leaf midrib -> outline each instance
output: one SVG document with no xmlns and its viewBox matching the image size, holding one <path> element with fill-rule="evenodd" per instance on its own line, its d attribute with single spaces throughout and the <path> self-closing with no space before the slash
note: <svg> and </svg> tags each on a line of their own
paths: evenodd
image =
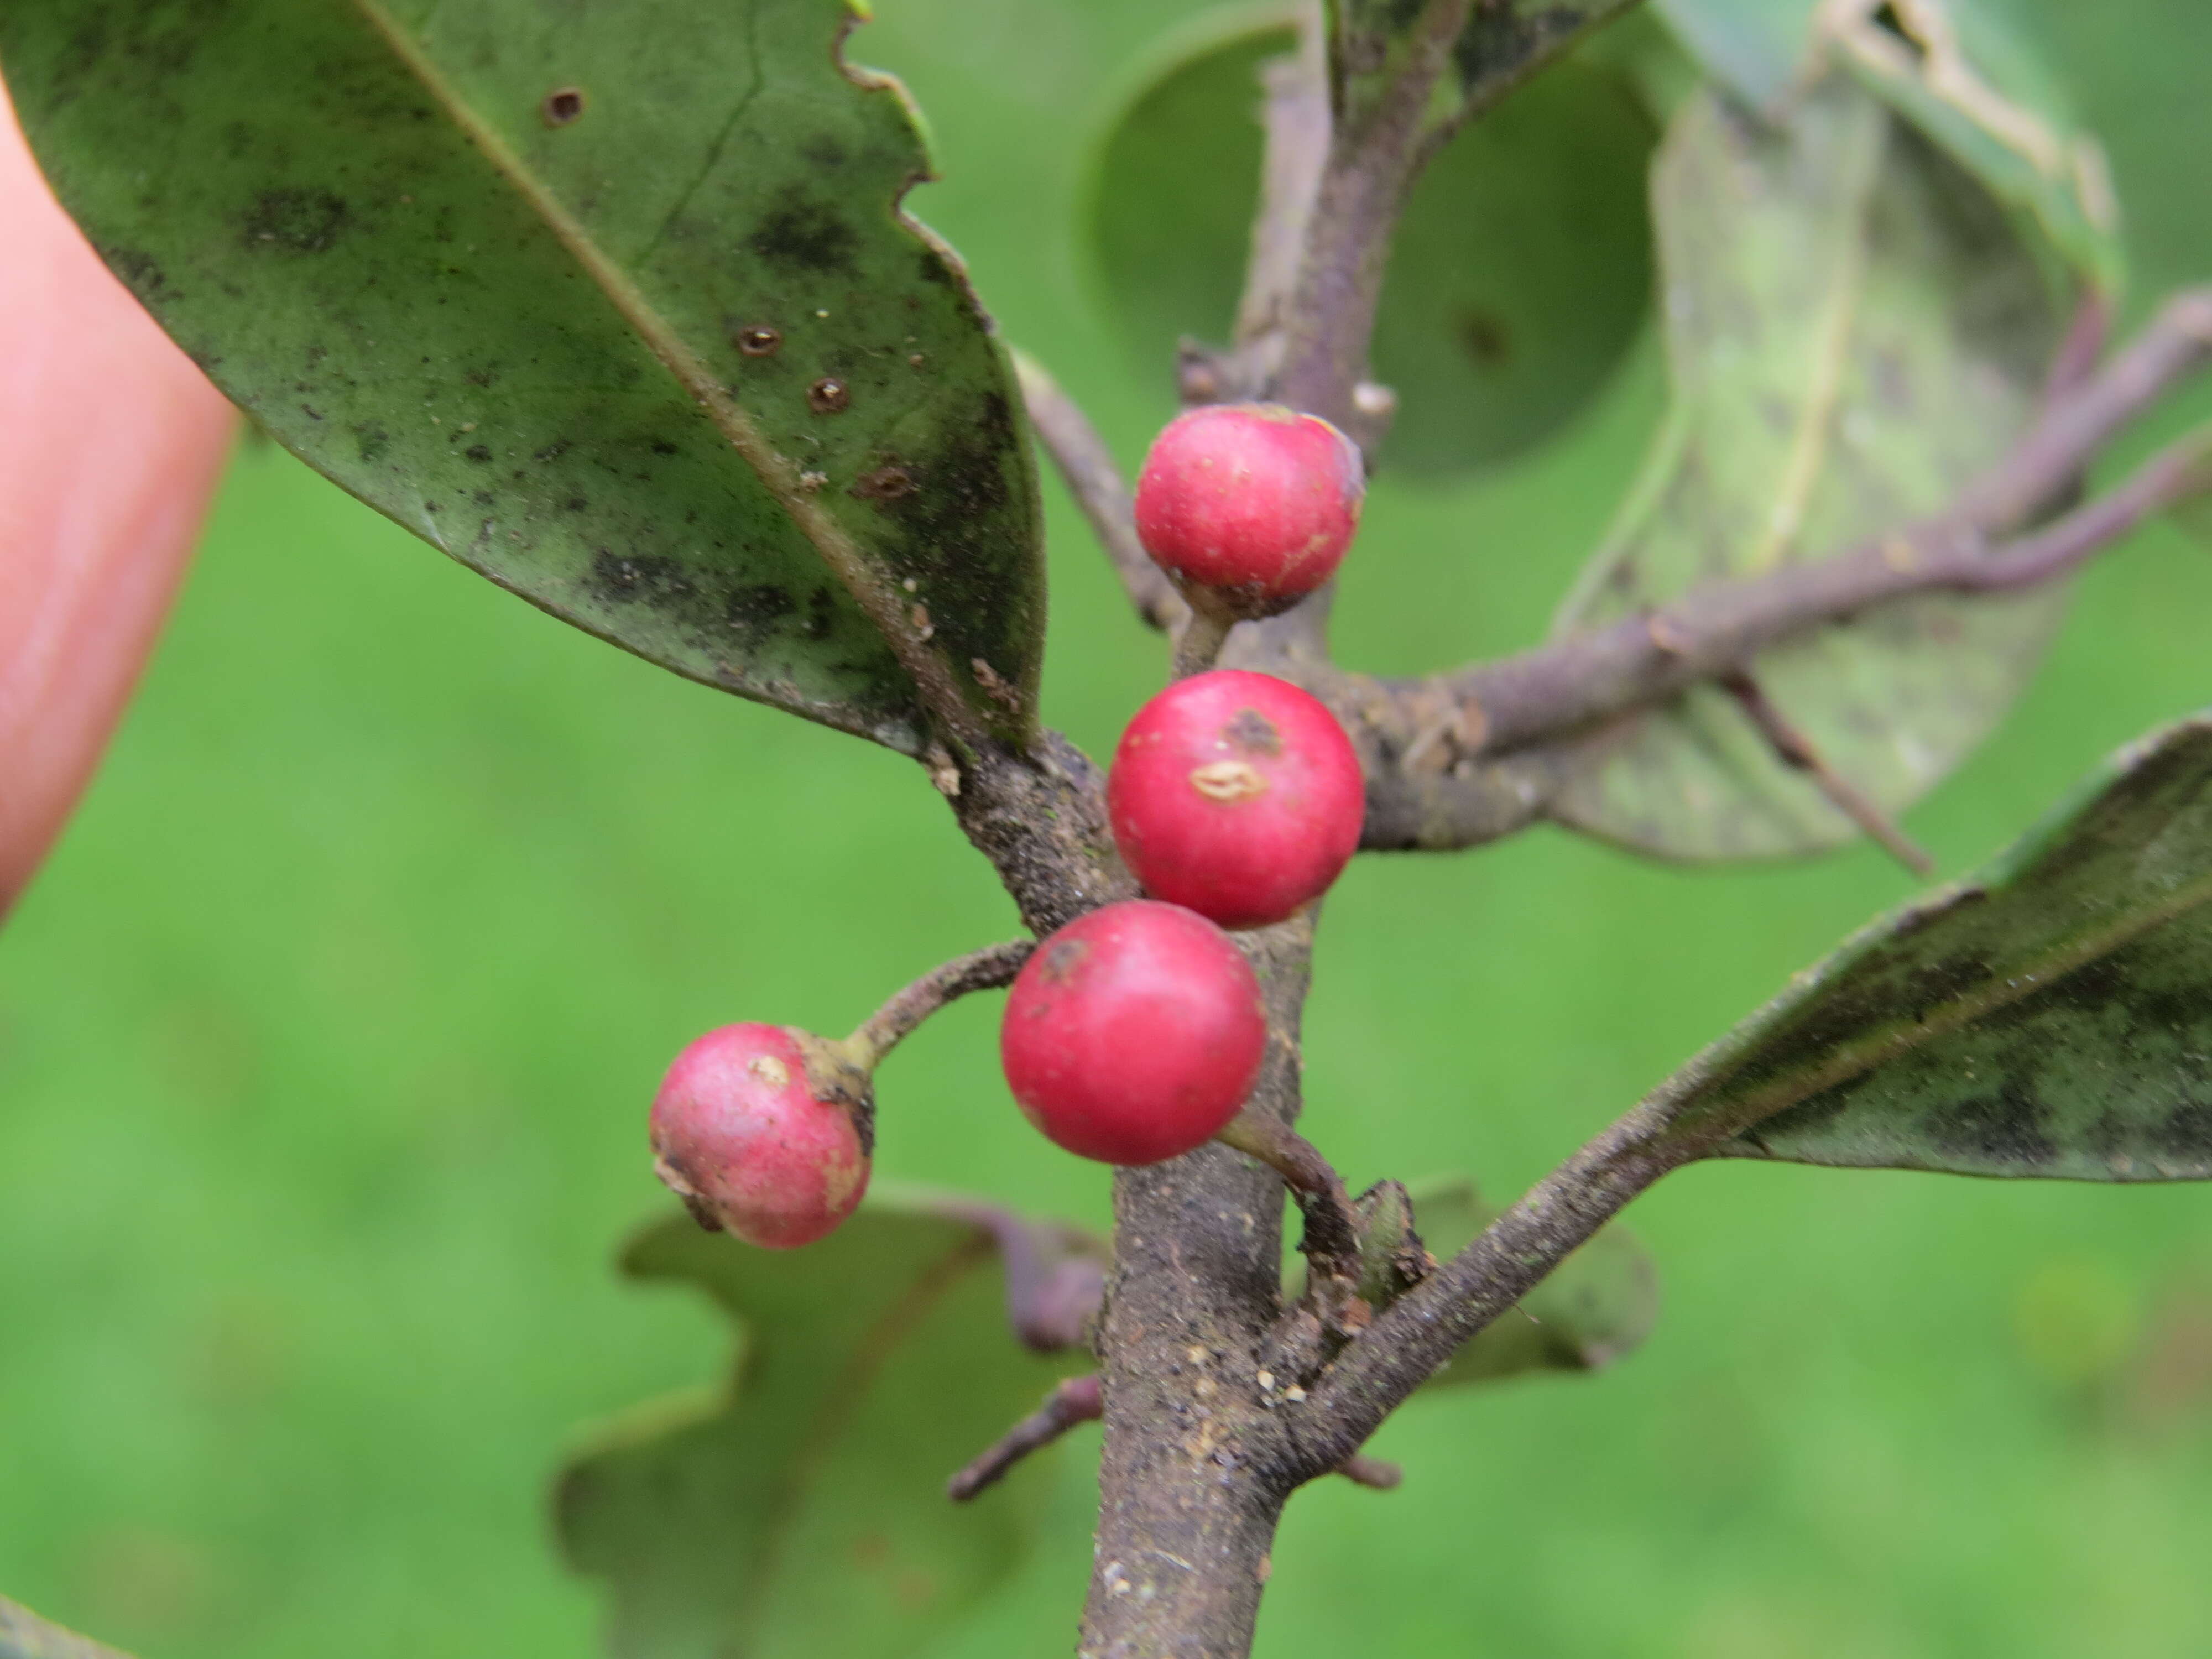
<svg viewBox="0 0 2212 1659">
<path fill-rule="evenodd" d="M 1828 292 L 1813 319 L 1813 353 L 1804 380 L 1804 398 L 1772 501 L 1760 525 L 1759 539 L 1745 563 L 1744 574 L 1760 574 L 1771 569 L 1794 551 L 1814 490 L 1823 476 L 1858 314 L 1869 279 L 1869 214 L 1887 146 L 1888 116 L 1870 101 L 1852 110 L 1853 130 L 1847 135 L 1848 155 L 1838 167 L 1850 204 Z"/>
<path fill-rule="evenodd" d="M 449 85 L 428 55 L 378 0 L 352 0 L 355 8 L 396 58 L 551 233 L 754 472 L 890 646 L 929 713 L 953 732 L 972 741 L 983 736 L 981 727 L 940 658 L 927 647 L 889 583 L 882 580 L 851 537 L 800 483 L 797 467 L 767 440 L 672 325 L 583 225 L 526 166 L 496 130 Z"/>
<path fill-rule="evenodd" d="M 2042 991 L 2078 969 L 2212 900 L 2212 872 L 2174 890 L 2164 902 L 2050 948 L 2014 975 L 1987 982 L 1979 994 L 1969 994 L 1900 1029 L 1893 1026 L 1838 1048 L 1825 1063 L 1741 1096 L 1732 1109 L 1709 1097 L 1725 1093 L 1729 1081 L 1759 1058 L 1756 1046 L 1738 1060 L 1727 1078 L 1692 1097 L 1671 1114 L 1661 1139 L 1675 1139 L 1692 1114 L 1700 1114 L 1699 1095 L 1708 1097 L 1705 1112 L 1687 1134 L 1700 1156 L 1723 1142 L 1826 1091 L 1961 1031 L 1988 1015 Z"/>
<path fill-rule="evenodd" d="M 763 1529 L 757 1581 L 763 1589 L 731 1650 L 734 1659 L 751 1651 L 781 1559 L 814 1476 L 858 1410 L 891 1353 L 963 1276 L 991 1258 L 994 1248 L 988 1235 L 978 1230 L 957 1241 L 909 1281 L 905 1289 L 873 1319 L 823 1392 L 820 1405 L 805 1426 L 775 1486 Z"/>
</svg>

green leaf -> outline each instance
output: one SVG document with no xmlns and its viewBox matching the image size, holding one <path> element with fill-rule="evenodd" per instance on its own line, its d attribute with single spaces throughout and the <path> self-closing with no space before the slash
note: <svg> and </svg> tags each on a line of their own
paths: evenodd
<svg viewBox="0 0 2212 1659">
<path fill-rule="evenodd" d="M 1659 1293 L 1656 1265 L 1631 1232 L 1617 1224 L 1607 1226 L 1569 1256 L 1516 1306 L 1466 1343 L 1426 1386 L 1441 1387 L 1498 1380 L 1536 1370 L 1596 1370 L 1641 1345 L 1656 1322 Z M 1426 1182 L 1413 1189 L 1416 1220 L 1424 1243 L 1439 1261 L 1447 1260 L 1486 1228 L 1498 1213 L 1464 1177 Z"/>
<path fill-rule="evenodd" d="M 1640 477 L 1559 620 L 1562 635 L 1638 614 L 1707 584 L 1826 555 L 1947 506 L 1960 486 L 2000 457 L 2030 417 L 2063 319 L 2036 260 L 1989 196 L 1849 78 L 1836 76 L 1806 94 L 1786 128 L 1771 128 L 1707 94 L 1682 106 L 1662 146 L 1653 183 L 1671 393 L 1669 410 Z M 2022 689 L 2065 604 L 2062 589 L 2001 597 L 1936 595 L 1893 605 L 1767 652 L 1754 666 L 1765 692 L 1839 773 L 1889 812 L 1908 805 L 1971 752 Z M 1784 766 L 1726 694 L 1705 687 L 1669 706 L 1615 722 L 1572 755 L 1554 814 L 1575 826 L 1653 854 L 1697 859 L 1806 853 L 1847 841 L 1856 830 L 1804 775 Z"/>
<path fill-rule="evenodd" d="M 879 1659 L 915 1651 L 1003 1579 L 1024 1553 L 1046 1491 L 1031 1458 L 988 1498 L 957 1507 L 944 1495 L 946 1479 L 1032 1410 L 1063 1368 L 1025 1352 L 1009 1334 L 990 1233 L 946 1213 L 951 1203 L 880 1188 L 837 1233 L 796 1253 L 762 1252 L 675 1215 L 641 1233 L 623 1255 L 623 1272 L 643 1281 L 688 1283 L 711 1296 L 744 1334 L 732 1384 L 649 1406 L 604 1431 L 562 1471 L 555 1498 L 558 1538 L 573 1569 L 605 1582 L 611 1595 L 611 1652 L 623 1659 L 763 1659 L 788 1655 Z"/>
<path fill-rule="evenodd" d="M 1654 7 L 1692 57 L 1717 81 L 1753 106 L 1767 111 L 1778 106 L 1803 68 L 1809 48 L 1813 19 L 1821 0 L 1653 0 Z"/>
<path fill-rule="evenodd" d="M 1371 348 L 1374 374 L 1398 393 L 1399 409 L 1382 452 L 1390 467 L 1432 477 L 1504 460 L 1551 437 L 1595 398 L 1617 368 L 1651 309 L 1653 249 L 1644 185 L 1658 134 L 1627 80 L 1569 58 L 1536 79 L 1443 148 L 1415 185 L 1395 239 Z"/>
<path fill-rule="evenodd" d="M 2117 296 L 2125 274 L 2118 206 L 2103 148 L 2073 114 L 2063 88 L 2021 33 L 1983 0 L 1905 0 L 1891 9 L 1894 29 L 1875 20 L 1871 6 L 1857 15 L 1838 9 L 1833 29 L 1835 48 L 1863 80 L 1967 169 L 1999 199 L 2030 213 L 2066 263 L 2094 289 Z"/>
<path fill-rule="evenodd" d="M 42 1620 L 22 1606 L 0 1596 L 0 1659 L 126 1659 L 121 1653 Z"/>
<path fill-rule="evenodd" d="M 1656 1097 L 1668 1141 L 1718 1146 L 1718 1154 L 1837 1165 L 1915 1168 L 1984 1176 L 2129 1181 L 2212 1179 L 2212 712 L 2165 729 L 2119 753 L 2080 793 L 1984 871 L 1875 921 L 1681 1073 Z"/>
<path fill-rule="evenodd" d="M 184 347 L 283 444 L 422 538 L 555 614 L 688 676 L 915 752 L 932 723 L 1020 736 L 1030 718 L 1043 612 L 1036 495 L 1008 368 L 954 257 L 897 207 L 929 164 L 902 91 L 842 62 L 845 0 L 655 0 L 596 8 L 554 0 L 46 0 L 0 9 L 0 49 L 18 113 L 60 196 L 110 264 Z"/>
<path fill-rule="evenodd" d="M 1785 108 L 1794 83 L 1815 75 L 1823 59 L 1844 64 L 2002 200 L 2030 213 L 2070 266 L 2094 287 L 2117 294 L 2124 270 L 2117 208 L 2102 149 L 2075 116 L 2059 79 L 2001 0 L 1909 0 L 1820 5 L 1814 0 L 1656 0 L 1660 11 L 1688 50 L 1737 95 L 1771 114 Z"/>
<path fill-rule="evenodd" d="M 1443 149 L 1415 187 L 1401 222 L 1373 340 L 1374 371 L 1400 395 L 1384 459 L 1395 468 L 1435 477 L 1502 459 L 1545 440 L 1590 400 L 1621 361 L 1650 306 L 1650 250 L 1643 182 L 1656 135 L 1626 76 L 1572 58 L 1538 78 Z M 1109 305 L 1142 370 L 1164 377 L 1180 337 L 1224 340 L 1234 321 L 1257 196 L 1262 146 L 1258 70 L 1295 43 L 1289 26 L 1246 11 L 1189 38 L 1119 109 L 1097 153 L 1085 222 Z"/>
<path fill-rule="evenodd" d="M 1228 337 L 1238 303 L 1259 187 L 1262 150 L 1261 70 L 1296 48 L 1292 9 L 1270 5 L 1212 13 L 1169 38 L 1133 80 L 1133 89 L 1116 102 L 1092 148 L 1080 222 L 1103 299 L 1140 372 L 1169 386 L 1177 343 L 1184 336 L 1218 343 Z"/>
<path fill-rule="evenodd" d="M 2212 260 L 2212 191 L 2205 191 L 2202 156 L 2203 66 L 2212 60 L 2212 9 L 2199 0 L 2103 0 L 2087 6 L 2077 0 L 1979 0 L 1980 4 L 2007 17 L 2046 64 L 2061 68 L 2070 99 L 2110 152 L 2118 198 L 2125 205 L 2125 237 L 2136 294 L 2151 300 L 2166 285 L 2202 280 Z"/>
</svg>

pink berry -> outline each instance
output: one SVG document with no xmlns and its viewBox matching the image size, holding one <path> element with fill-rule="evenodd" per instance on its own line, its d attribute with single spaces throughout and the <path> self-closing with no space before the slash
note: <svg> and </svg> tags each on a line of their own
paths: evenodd
<svg viewBox="0 0 2212 1659">
<path fill-rule="evenodd" d="M 1364 813 L 1364 781 L 1358 757 L 1329 708 L 1296 685 L 1265 674 L 1220 669 L 1182 680 L 1152 699 L 1124 732 L 1109 775 L 1108 800 L 1113 833 L 1125 861 L 1150 894 L 1230 927 L 1251 927 L 1281 921 L 1328 889 L 1358 847 Z"/>
<path fill-rule="evenodd" d="M 866 1108 L 818 1097 L 810 1084 L 804 1048 L 822 1040 L 793 1029 L 745 1022 L 713 1030 L 687 1046 L 670 1067 L 652 1106 L 650 1127 L 657 1173 L 702 1222 L 757 1246 L 781 1250 L 809 1243 L 834 1231 L 857 1206 L 870 1178 L 870 1146 L 861 1124 Z"/>
<path fill-rule="evenodd" d="M 1222 404 L 1194 408 L 1168 424 L 1151 447 L 1136 486 L 1134 512 L 1139 538 L 1154 560 L 1179 580 L 1194 600 L 1226 616 L 1249 617 L 1273 614 L 1322 585 L 1333 575 L 1358 526 L 1365 484 L 1358 447 L 1327 421 L 1276 404 Z"/>
<path fill-rule="evenodd" d="M 1008 1082 L 1023 1111 L 1048 1138 L 1071 1152 L 1117 1164 L 1144 1165 L 1178 1156 L 1207 1142 L 1237 1114 L 1251 1091 L 1264 1054 L 1267 1027 L 1256 978 L 1243 955 L 1220 930 L 1193 911 L 1140 899 L 1109 905 L 1079 919 L 1049 937 L 1027 963 L 1012 988 L 1002 1027 L 1001 1057 Z"/>
</svg>

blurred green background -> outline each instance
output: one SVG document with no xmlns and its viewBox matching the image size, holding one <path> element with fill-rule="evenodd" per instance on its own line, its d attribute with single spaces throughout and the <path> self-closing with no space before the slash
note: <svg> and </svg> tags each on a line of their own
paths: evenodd
<svg viewBox="0 0 2212 1659">
<path fill-rule="evenodd" d="M 1012 909 L 915 767 L 864 744 L 675 680 L 520 606 L 267 449 L 241 453 L 175 623 L 86 810 L 0 940 L 0 1588 L 155 1659 L 591 1654 L 597 1608 L 547 1546 L 543 1488 L 580 1424 L 720 1370 L 729 1341 L 701 1301 L 617 1285 L 610 1250 L 659 1200 L 642 1150 L 642 1109 L 666 1058 L 701 1028 L 742 1017 L 844 1030 L 914 972 L 1014 928 Z M 1259 1650 L 1272 1659 L 1344 1650 L 1722 1659 L 2180 1655 L 2212 1647 L 2212 1195 L 1724 1165 L 1675 1176 L 1632 1212 L 1662 1265 L 1668 1302 L 1651 1344 L 1610 1375 L 1416 1401 L 1376 1441 L 1408 1478 L 1387 1497 L 1327 1482 L 1294 1501 L 1277 1552 Z M 1464 1169 L 1506 1195 L 1909 884 L 1875 854 L 1723 874 L 1660 868 L 1546 830 L 1471 856 L 1365 860 L 1331 898 L 1309 1023 L 1310 1131 L 1353 1181 Z M 1072 234 L 1083 137 L 1158 33 L 1194 9 L 1167 0 L 883 0 L 855 54 L 905 74 L 933 121 L 946 177 L 912 204 L 961 247 L 1008 334 L 1051 362 L 1132 463 L 1170 405 L 1165 372 L 1139 379 L 1104 325 Z M 1658 404 L 1650 341 L 1565 443 L 1509 471 L 1445 488 L 1378 484 L 1339 611 L 1345 659 L 1392 671 L 1438 666 L 1533 639 L 1607 516 Z M 2212 698 L 2212 575 L 2201 549 L 2160 528 L 2090 571 L 2056 653 L 2008 728 L 1909 823 L 1954 873 L 2000 844 L 2113 744 Z M 994 1066 L 995 998 L 937 1020 L 883 1074 L 881 1170 L 1103 1221 L 1108 1174 L 1053 1152 L 1018 1121 Z M 2044 7 L 2064 63 L 2105 69 L 2089 100 L 2140 228 L 2137 296 L 2212 266 L 2197 75 L 2212 50 L 2212 21 L 2123 49 L 2103 9 Z M 1162 671 L 1064 497 L 1054 493 L 1048 717 L 1100 753 Z M 1091 1436 L 1061 1466 L 1058 1526 L 1012 1590 L 935 1659 L 1066 1650 L 1083 1589 Z"/>
</svg>

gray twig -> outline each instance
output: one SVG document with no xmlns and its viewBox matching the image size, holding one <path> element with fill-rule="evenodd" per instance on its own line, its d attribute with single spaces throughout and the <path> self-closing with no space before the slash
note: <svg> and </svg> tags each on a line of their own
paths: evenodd
<svg viewBox="0 0 2212 1659">
<path fill-rule="evenodd" d="M 1261 1161 L 1280 1175 L 1299 1204 L 1307 1224 L 1303 1247 L 1316 1273 L 1355 1286 L 1361 1277 L 1358 1224 L 1354 1207 L 1342 1178 L 1316 1147 L 1279 1119 L 1249 1110 L 1241 1113 L 1216 1137 L 1224 1144 Z"/>
<path fill-rule="evenodd" d="M 1034 939 L 1022 939 L 988 946 L 943 963 L 896 993 L 860 1027 L 851 1040 L 869 1067 L 945 1004 L 975 991 L 1001 988 L 1011 983 L 1037 945 Z"/>
<path fill-rule="evenodd" d="M 1308 227 L 1330 151 L 1331 122 L 1324 31 L 1313 7 L 1302 19 L 1297 51 L 1261 68 L 1262 118 L 1266 137 L 1260 198 L 1251 233 L 1251 249 L 1234 334 L 1239 344 L 1269 335 L 1280 326 L 1294 291 L 1306 252 Z"/>
<path fill-rule="evenodd" d="M 1991 548 L 1978 526 L 1944 520 L 1863 544 L 1840 556 L 1698 591 L 1660 610 L 1453 676 L 1450 681 L 1461 701 L 1480 709 L 1490 752 L 1505 751 L 1567 734 L 1628 710 L 1667 701 L 1692 685 L 1729 673 L 1781 640 L 1883 603 L 1930 591 L 2003 592 L 2038 586 L 2066 573 L 2155 513 L 2204 487 L 2207 436 L 2200 431 L 2161 451 L 2119 486 L 2044 527 Z"/>
<path fill-rule="evenodd" d="M 1944 513 L 1818 561 L 1697 590 L 1659 610 L 1443 675 L 1395 680 L 1348 674 L 1315 664 L 1298 677 L 1337 709 L 1370 762 L 1369 846 L 1448 848 L 1476 844 L 1517 827 L 1541 808 L 1547 754 L 1557 744 L 1613 717 L 1665 702 L 1692 686 L 1746 671 L 1759 652 L 1820 625 L 1923 592 L 2013 592 L 2060 577 L 2166 506 L 2212 486 L 2204 434 L 2190 435 L 2154 458 L 2115 489 L 2031 532 L 2021 529 L 2063 496 L 2100 448 L 2127 423 L 2212 357 L 2212 288 L 2176 294 L 2136 339 L 2096 372 L 2059 386 L 2040 417 L 2002 463 L 1966 489 Z"/>
<path fill-rule="evenodd" d="M 1174 629 L 1170 679 L 1180 680 L 1209 671 L 1217 665 L 1231 624 L 1207 610 L 1192 609 Z"/>
<path fill-rule="evenodd" d="M 1306 225 L 1304 255 L 1285 317 L 1274 395 L 1295 408 L 1325 416 L 1359 439 L 1368 438 L 1353 392 L 1367 377 L 1367 356 L 1393 230 L 1407 193 L 1430 152 L 1423 129 L 1433 92 L 1473 12 L 1474 0 L 1427 0 L 1406 35 L 1406 49 L 1388 91 L 1334 131 Z"/>
<path fill-rule="evenodd" d="M 1052 1443 L 1077 1425 L 1098 1419 L 1103 1413 L 1100 1377 L 1093 1374 L 1065 1380 L 1054 1388 L 1037 1411 L 1016 1424 L 1002 1438 L 947 1481 L 947 1495 L 954 1502 L 967 1502 L 1000 1480 L 1024 1458 Z"/>
<path fill-rule="evenodd" d="M 1338 1356 L 1289 1424 L 1310 1476 L 1328 1473 L 1353 1455 L 1387 1416 L 1471 1337 L 1507 1310 L 1630 1201 L 1665 1174 L 1698 1156 L 1725 1128 L 1709 1129 L 1702 1137 L 1679 1133 L 1666 1101 L 1656 1096 L 1595 1139 L 1538 1184 L 1455 1256 L 1386 1310 Z"/>
<path fill-rule="evenodd" d="M 42 1620 L 19 1604 L 0 1596 L 0 1659 L 128 1659 L 125 1655 Z"/>
<path fill-rule="evenodd" d="M 1112 454 L 1082 410 L 1036 359 L 1018 349 L 1012 353 L 1033 428 L 1099 539 L 1139 616 L 1153 628 L 1170 631 L 1179 626 L 1188 609 L 1165 573 L 1146 553 L 1135 529 L 1132 496 Z"/>
</svg>

